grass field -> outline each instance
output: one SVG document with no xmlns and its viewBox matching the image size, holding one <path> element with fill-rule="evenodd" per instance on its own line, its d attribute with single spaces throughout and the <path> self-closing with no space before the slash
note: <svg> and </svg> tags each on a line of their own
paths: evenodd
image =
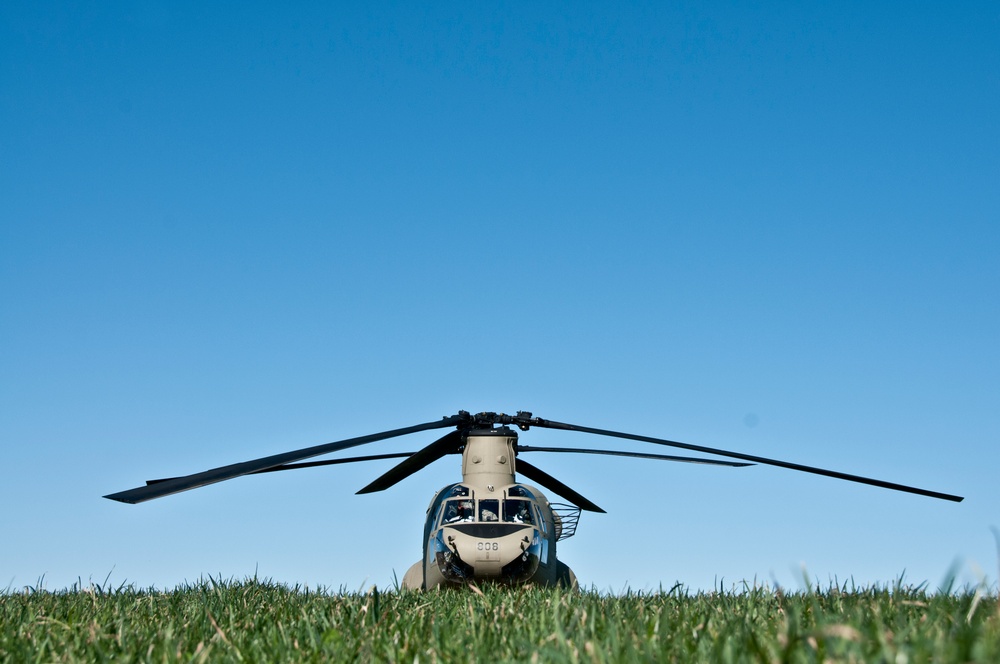
<svg viewBox="0 0 1000 664">
<path fill-rule="evenodd" d="M 430 593 L 385 592 L 349 593 L 291 588 L 265 581 L 215 581 L 210 579 L 168 591 L 93 587 L 55 592 L 33 590 L 0 592 L 0 662 L 121 660 L 134 661 L 475 661 L 480 662 L 547 661 L 864 662 L 1000 662 L 1000 617 L 996 595 L 978 590 L 938 594 L 898 583 L 885 587 L 854 588 L 846 586 L 796 593 L 746 586 L 725 591 L 690 593 L 679 588 L 650 593 L 612 595 L 542 589 L 476 589 Z"/>
</svg>

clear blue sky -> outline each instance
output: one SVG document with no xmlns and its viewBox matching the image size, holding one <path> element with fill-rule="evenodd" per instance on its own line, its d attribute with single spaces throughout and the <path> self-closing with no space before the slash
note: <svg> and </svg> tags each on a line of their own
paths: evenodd
<svg viewBox="0 0 1000 664">
<path fill-rule="evenodd" d="M 387 584 L 419 557 L 423 512 L 434 490 L 460 475 L 452 457 L 380 495 L 353 496 L 391 462 L 244 478 L 134 507 L 100 498 L 155 477 L 171 476 L 471 410 L 529 410 L 545 418 L 653 435 L 841 470 L 968 496 L 959 505 L 771 468 L 729 469 L 590 457 L 536 456 L 531 460 L 607 509 L 608 515 L 584 515 L 578 535 L 559 546 L 585 585 L 607 590 L 761 582 L 799 587 L 802 577 L 888 583 L 900 576 L 936 587 L 956 563 L 965 582 L 996 578 L 1000 413 L 1000 10 L 995 3 L 757 3 L 387 4 L 147 3 L 4 3 L 0 10 L 0 523 L 0 588 L 93 581 L 167 587 L 208 574 L 352 588 Z M 531 430 L 523 443 L 628 448 L 610 440 Z M 367 453 L 417 449 L 434 433 L 365 447 Z"/>
</svg>

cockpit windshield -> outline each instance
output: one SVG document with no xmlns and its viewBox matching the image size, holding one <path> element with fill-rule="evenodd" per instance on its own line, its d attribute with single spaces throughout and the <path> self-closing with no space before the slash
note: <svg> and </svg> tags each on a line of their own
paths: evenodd
<svg viewBox="0 0 1000 664">
<path fill-rule="evenodd" d="M 522 498 L 490 499 L 475 500 L 471 498 L 453 498 L 444 502 L 441 512 L 441 525 L 472 522 L 503 522 L 519 524 L 535 524 L 536 520 L 531 501 Z"/>
<path fill-rule="evenodd" d="M 504 521 L 514 523 L 522 523 L 531 524 L 534 522 L 529 501 L 520 499 L 508 499 L 504 501 L 503 513 Z"/>
</svg>

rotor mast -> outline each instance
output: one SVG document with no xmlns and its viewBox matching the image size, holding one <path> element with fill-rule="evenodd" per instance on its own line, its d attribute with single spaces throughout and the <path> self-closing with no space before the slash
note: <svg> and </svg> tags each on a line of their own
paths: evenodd
<svg viewBox="0 0 1000 664">
<path fill-rule="evenodd" d="M 463 482 L 477 488 L 492 491 L 495 486 L 505 486 L 515 483 L 515 453 L 517 442 L 517 433 L 505 426 L 495 428 L 470 430 L 466 437 L 462 458 L 462 468 Z"/>
<path fill-rule="evenodd" d="M 492 491 L 494 487 L 515 484 L 516 460 L 518 433 L 507 426 L 512 424 L 523 431 L 527 431 L 532 423 L 532 412 L 519 411 L 513 416 L 503 413 L 483 412 L 472 415 L 465 411 L 460 411 L 458 416 L 467 418 L 462 455 L 462 468 L 463 482 L 481 490 Z"/>
</svg>

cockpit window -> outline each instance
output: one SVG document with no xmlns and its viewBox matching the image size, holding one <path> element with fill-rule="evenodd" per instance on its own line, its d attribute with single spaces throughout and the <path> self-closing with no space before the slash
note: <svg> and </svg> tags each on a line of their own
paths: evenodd
<svg viewBox="0 0 1000 664">
<path fill-rule="evenodd" d="M 548 531 L 545 519 L 543 518 L 542 513 L 538 505 L 536 503 L 534 506 L 534 514 L 536 518 L 536 523 L 540 525 L 543 533 L 543 535 L 548 535 Z"/>
<path fill-rule="evenodd" d="M 467 486 L 459 485 L 455 485 L 449 492 L 449 497 L 469 496 L 469 489 Z"/>
<path fill-rule="evenodd" d="M 531 509 L 531 503 L 525 500 L 517 499 L 506 499 L 504 503 L 503 517 L 505 522 L 532 524 L 533 520 Z"/>
<path fill-rule="evenodd" d="M 446 502 L 443 512 L 442 523 L 446 524 L 473 521 L 475 517 L 474 501 L 465 499 L 467 500 L 450 500 Z"/>
<path fill-rule="evenodd" d="M 510 487 L 507 491 L 507 495 L 510 497 L 521 497 L 525 498 L 534 499 L 535 497 L 528 489 L 522 486 L 515 485 Z"/>
<path fill-rule="evenodd" d="M 486 522 L 494 522 L 499 520 L 499 515 L 500 511 L 499 506 L 499 500 L 491 499 L 487 500 L 479 500 L 479 521 Z"/>
<path fill-rule="evenodd" d="M 501 500 L 495 499 L 478 500 L 478 520 L 477 518 L 476 501 L 470 498 L 457 498 L 444 501 L 441 511 L 441 525 L 475 521 L 484 522 L 497 522 L 501 520 L 508 523 L 529 524 L 539 523 L 537 509 L 533 511 L 533 503 L 528 500 L 518 498 Z"/>
</svg>

